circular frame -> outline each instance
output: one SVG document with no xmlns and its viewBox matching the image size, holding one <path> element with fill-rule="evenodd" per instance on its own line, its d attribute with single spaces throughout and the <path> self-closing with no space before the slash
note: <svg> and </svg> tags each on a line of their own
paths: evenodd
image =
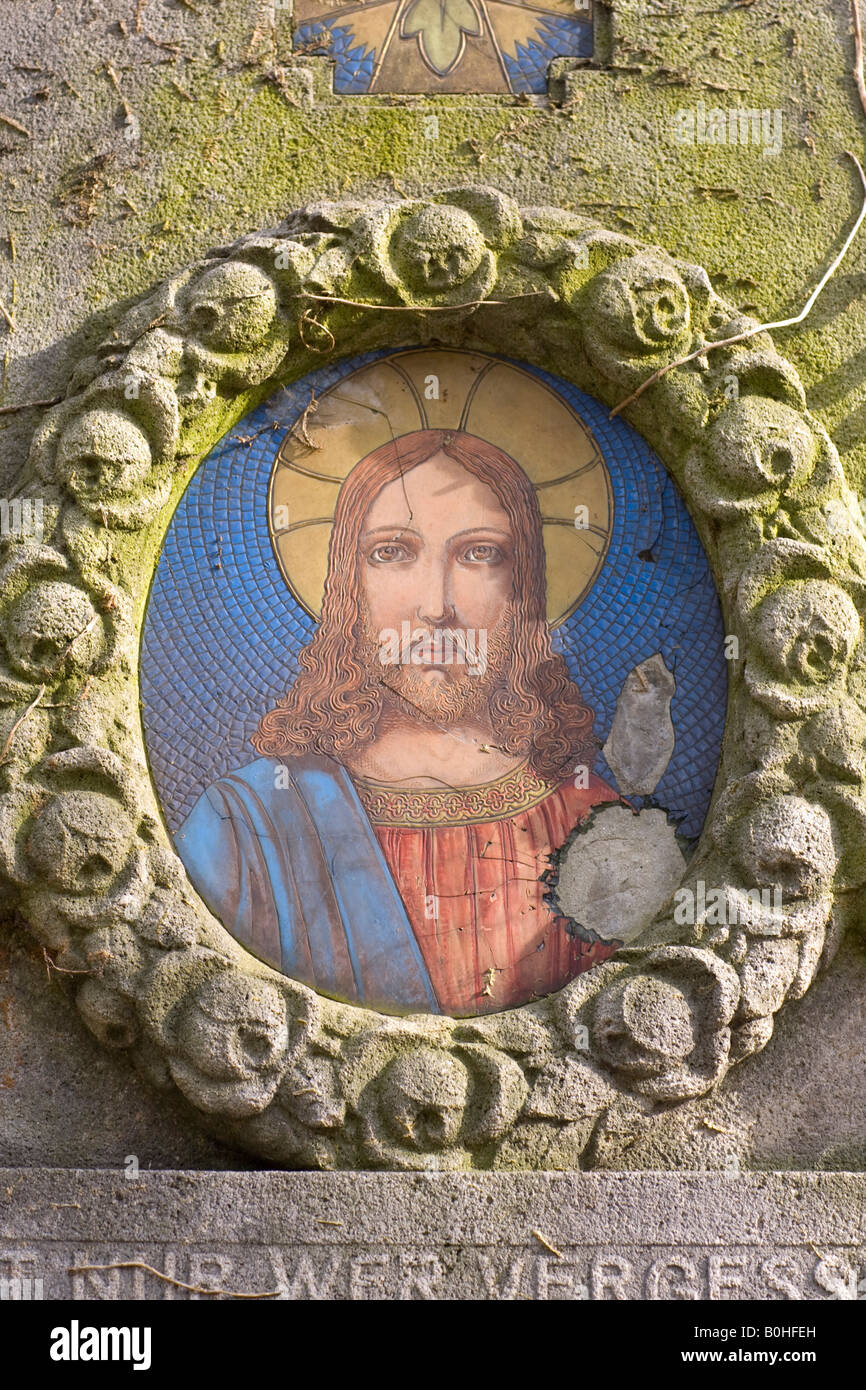
<svg viewBox="0 0 866 1390">
<path fill-rule="evenodd" d="M 21 515 L 41 522 L 3 541 L 0 570 L 0 873 L 36 940 L 65 975 L 86 1025 L 107 1048 L 124 1049 L 158 1089 L 178 1091 L 220 1138 L 292 1168 L 587 1168 L 603 1163 L 605 1128 L 642 1135 L 675 1103 L 710 1093 L 734 1064 L 765 1046 L 782 1003 L 801 997 L 837 945 L 855 889 L 866 880 L 866 665 L 861 617 L 866 570 L 863 518 L 826 431 L 806 409 L 801 383 L 765 334 L 713 351 L 710 346 L 753 324 L 717 297 L 704 271 L 562 210 L 518 208 L 504 193 L 475 186 L 393 204 L 322 204 L 293 213 L 280 227 L 214 251 L 143 298 L 75 372 L 65 399 L 45 414 L 20 481 Z M 681 887 L 636 943 L 539 1003 L 474 1019 L 386 1016 L 320 996 L 249 956 L 205 909 L 168 842 L 147 770 L 138 712 L 137 637 L 161 538 L 181 493 L 207 451 L 261 399 L 325 361 L 383 347 L 435 344 L 529 360 L 614 407 L 652 373 L 705 346 L 708 352 L 665 372 L 625 413 L 664 461 L 685 497 L 716 576 L 731 662 L 730 699 L 720 770 L 704 832 Z"/>
</svg>

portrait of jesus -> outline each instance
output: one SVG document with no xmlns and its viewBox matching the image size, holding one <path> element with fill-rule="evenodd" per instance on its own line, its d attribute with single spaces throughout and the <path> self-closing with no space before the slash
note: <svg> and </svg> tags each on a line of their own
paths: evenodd
<svg viewBox="0 0 866 1390">
<path fill-rule="evenodd" d="M 550 899 L 551 859 L 596 805 L 617 799 L 617 791 L 591 772 L 597 753 L 592 714 L 552 644 L 547 612 L 543 522 L 536 491 L 523 469 L 501 448 L 464 430 L 427 429 L 409 432 L 380 445 L 350 468 L 336 498 L 319 626 L 299 657 L 299 672 L 285 696 L 261 718 L 253 740 L 256 758 L 205 787 L 174 840 L 202 899 L 234 937 L 264 962 L 328 995 L 388 1012 L 470 1016 L 512 1008 L 557 990 L 616 949 L 557 912 Z"/>
</svg>

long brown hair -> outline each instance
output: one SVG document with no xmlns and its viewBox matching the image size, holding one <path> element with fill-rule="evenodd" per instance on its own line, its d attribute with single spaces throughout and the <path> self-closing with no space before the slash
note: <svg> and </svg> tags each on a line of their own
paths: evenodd
<svg viewBox="0 0 866 1390">
<path fill-rule="evenodd" d="M 263 717 L 251 741 L 259 753 L 283 758 L 316 752 L 341 761 L 349 751 L 372 740 L 383 709 L 383 687 L 372 680 L 356 652 L 362 629 L 363 599 L 358 566 L 359 537 L 368 508 L 385 485 L 442 452 L 490 487 L 508 516 L 514 542 L 512 603 L 513 651 L 507 675 L 491 694 L 490 713 L 499 746 L 511 754 L 527 756 L 536 774 L 550 779 L 567 777 L 578 762 L 592 766 L 597 745 L 592 735 L 593 716 L 569 675 L 562 656 L 553 652 L 546 617 L 545 561 L 541 517 L 534 489 L 519 464 L 495 446 L 466 432 L 420 430 L 385 443 L 361 460 L 346 477 L 336 504 L 320 624 L 310 644 L 300 651 L 300 671 L 288 695 Z"/>
</svg>

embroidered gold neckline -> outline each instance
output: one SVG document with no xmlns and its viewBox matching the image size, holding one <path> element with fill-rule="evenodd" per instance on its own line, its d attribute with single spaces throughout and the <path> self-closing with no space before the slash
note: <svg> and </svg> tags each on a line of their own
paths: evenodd
<svg viewBox="0 0 866 1390">
<path fill-rule="evenodd" d="M 471 786 L 440 789 L 402 788 L 360 776 L 352 777 L 360 798 L 372 822 L 377 825 L 410 826 L 456 826 L 503 819 L 536 806 L 558 785 L 538 776 L 525 761 L 512 770 L 491 781 Z"/>
</svg>

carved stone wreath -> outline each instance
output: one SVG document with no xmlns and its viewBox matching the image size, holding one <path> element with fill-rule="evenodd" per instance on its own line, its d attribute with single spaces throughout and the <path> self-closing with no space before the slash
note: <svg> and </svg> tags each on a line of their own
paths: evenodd
<svg viewBox="0 0 866 1390">
<path fill-rule="evenodd" d="M 137 633 L 160 540 L 176 501 L 201 458 L 255 403 L 324 362 L 375 348 L 433 342 L 522 358 L 556 373 L 613 406 L 661 366 L 754 324 L 718 298 L 704 271 L 565 211 L 517 206 L 499 191 L 469 186 L 414 202 L 321 204 L 293 213 L 278 229 L 245 237 L 175 275 L 120 318 L 111 336 L 77 368 L 64 401 L 48 411 L 35 437 L 18 495 L 44 499 L 44 537 L 4 541 L 0 576 L 0 870 L 36 940 L 64 973 L 85 1023 L 106 1048 L 125 1049 L 155 1087 L 179 1090 L 221 1138 L 294 1168 L 592 1168 L 606 1123 L 643 1131 L 672 1104 L 709 1093 L 733 1065 L 766 1045 L 782 1002 L 801 997 L 837 945 L 851 893 L 866 880 L 866 669 L 861 618 L 866 572 L 863 519 L 827 433 L 806 409 L 800 380 L 766 335 L 704 355 L 663 375 L 626 413 L 665 462 L 685 496 L 714 569 L 729 637 L 731 696 L 719 778 L 702 840 L 684 879 L 698 902 L 725 902 L 679 926 L 671 903 L 636 944 L 544 1001 L 482 1018 L 388 1017 L 321 997 L 248 956 L 202 905 L 166 837 L 146 767 L 138 712 Z M 783 895 L 770 906 L 753 891 L 777 887 Z"/>
</svg>

